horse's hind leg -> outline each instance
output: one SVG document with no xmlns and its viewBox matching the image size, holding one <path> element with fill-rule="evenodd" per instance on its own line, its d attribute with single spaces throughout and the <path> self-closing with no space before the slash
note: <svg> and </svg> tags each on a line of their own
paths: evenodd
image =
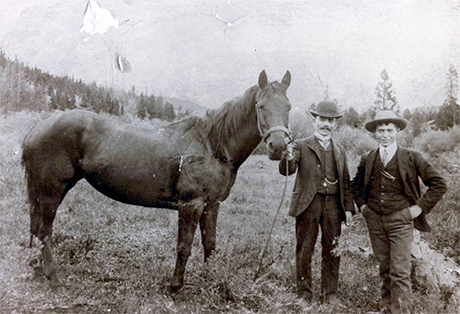
<svg viewBox="0 0 460 314">
<path fill-rule="evenodd" d="M 36 203 L 32 205 L 30 210 L 31 228 L 31 234 L 38 237 L 42 244 L 40 262 L 35 269 L 37 275 L 45 275 L 51 282 L 51 286 L 60 286 L 61 283 L 57 276 L 56 267 L 53 256 L 51 247 L 52 225 L 60 202 L 58 198 L 51 196 L 44 196 L 42 195 L 37 198 Z"/>
<path fill-rule="evenodd" d="M 196 199 L 179 207 L 179 226 L 177 250 L 177 257 L 175 269 L 171 284 L 171 288 L 173 292 L 177 291 L 183 286 L 185 269 L 187 261 L 191 253 L 192 246 L 195 232 L 204 208 L 204 201 L 201 199 Z"/>
<path fill-rule="evenodd" d="M 30 215 L 31 226 L 30 227 L 31 235 L 38 237 L 42 244 L 40 261 L 37 265 L 33 265 L 38 275 L 45 275 L 50 281 L 52 286 L 55 287 L 61 286 L 62 284 L 57 275 L 57 271 L 52 252 L 51 243 L 50 243 L 53 230 L 52 229 L 58 207 L 68 190 L 76 183 L 65 183 L 61 182 L 57 184 L 36 184 L 35 187 L 28 187 L 36 190 L 32 193 L 36 196 L 31 200 Z"/>
<path fill-rule="evenodd" d="M 204 248 L 204 261 L 206 262 L 216 247 L 216 232 L 218 212 L 220 205 L 219 203 L 211 203 L 206 206 L 203 212 L 202 216 L 200 220 L 200 225 L 203 248 Z"/>
</svg>

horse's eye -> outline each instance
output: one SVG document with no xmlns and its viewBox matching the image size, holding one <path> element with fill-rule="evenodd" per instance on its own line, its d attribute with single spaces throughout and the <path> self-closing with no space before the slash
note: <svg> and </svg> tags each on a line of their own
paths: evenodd
<svg viewBox="0 0 460 314">
<path fill-rule="evenodd" d="M 257 110 L 258 109 L 259 109 L 263 110 L 264 108 L 264 106 L 262 104 L 258 103 L 256 105 Z"/>
</svg>

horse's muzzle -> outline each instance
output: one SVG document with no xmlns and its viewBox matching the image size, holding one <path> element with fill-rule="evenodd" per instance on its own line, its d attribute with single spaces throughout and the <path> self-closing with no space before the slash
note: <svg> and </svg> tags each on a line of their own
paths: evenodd
<svg viewBox="0 0 460 314">
<path fill-rule="evenodd" d="M 266 148 L 268 156 L 270 160 L 280 160 L 284 152 L 287 148 L 287 143 L 289 143 L 291 139 L 290 134 L 286 128 L 280 128 L 275 130 L 269 134 L 267 138 L 265 139 L 266 143 Z"/>
</svg>

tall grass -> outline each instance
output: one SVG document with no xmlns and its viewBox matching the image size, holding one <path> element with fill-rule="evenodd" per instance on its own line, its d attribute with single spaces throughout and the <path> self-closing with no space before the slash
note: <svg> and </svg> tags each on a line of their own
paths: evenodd
<svg viewBox="0 0 460 314">
<path fill-rule="evenodd" d="M 379 299 L 380 284 L 376 259 L 371 253 L 365 222 L 361 216 L 357 216 L 352 227 L 344 228 L 338 253 L 342 256 L 339 290 L 340 304 L 329 305 L 320 303 L 316 297 L 312 303 L 306 303 L 295 295 L 294 270 L 294 219 L 287 216 L 290 192 L 293 186 L 294 176 L 288 179 L 288 194 L 275 226 L 259 279 L 253 280 L 283 188 L 284 178 L 277 173 L 278 164 L 263 156 L 252 156 L 241 168 L 234 187 L 228 199 L 222 203 L 218 224 L 218 248 L 208 263 L 203 264 L 203 255 L 198 232 L 193 244 L 192 255 L 187 266 L 184 288 L 177 294 L 171 294 L 168 289 L 175 262 L 177 234 L 177 213 L 172 211 L 131 206 L 116 202 L 98 193 L 83 181 L 71 190 L 60 207 L 54 225 L 53 245 L 60 275 L 66 285 L 64 291 L 52 291 L 46 279 L 34 276 L 27 264 L 29 258 L 39 253 L 39 245 L 36 241 L 32 249 L 28 248 L 29 233 L 23 171 L 20 166 L 21 144 L 23 138 L 30 128 L 48 114 L 20 112 L 0 118 L 0 243 L 0 313 L 230 313 L 363 313 L 376 309 Z M 416 291 L 413 313 L 446 312 L 450 305 L 438 295 L 427 295 Z M 320 277 L 320 251 L 318 242 L 313 262 L 315 294 L 319 295 Z M 343 138 L 356 137 L 350 133 Z"/>
</svg>

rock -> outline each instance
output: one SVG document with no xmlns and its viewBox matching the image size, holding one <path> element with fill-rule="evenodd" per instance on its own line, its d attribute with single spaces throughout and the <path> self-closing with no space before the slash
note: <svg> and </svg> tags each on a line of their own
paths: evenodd
<svg viewBox="0 0 460 314">
<path fill-rule="evenodd" d="M 427 243 L 422 240 L 418 231 L 414 231 L 414 239 L 411 252 L 412 256 L 413 271 L 412 276 L 413 280 L 422 287 L 428 290 L 429 292 L 439 294 L 448 294 L 448 298 L 447 302 L 460 312 L 460 267 L 455 261 L 431 249 Z"/>
</svg>

